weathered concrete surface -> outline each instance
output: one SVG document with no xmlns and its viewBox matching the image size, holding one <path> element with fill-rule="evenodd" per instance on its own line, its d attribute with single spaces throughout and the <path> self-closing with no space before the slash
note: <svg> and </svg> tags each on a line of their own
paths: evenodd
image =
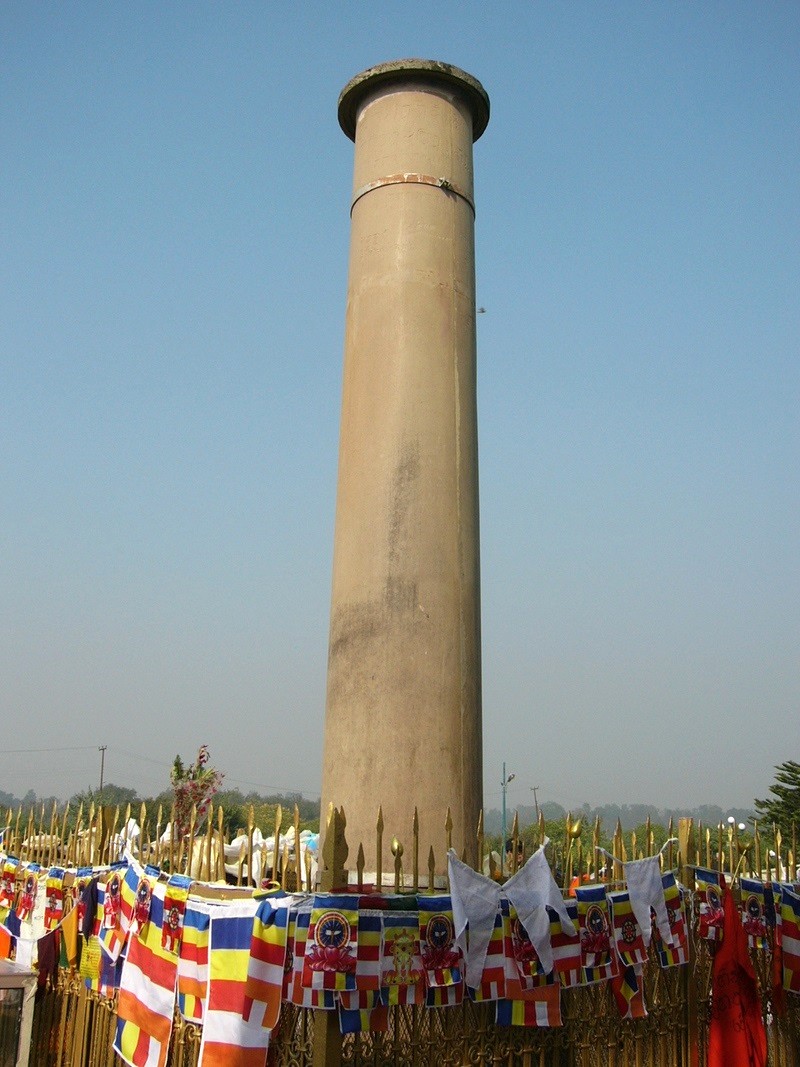
<svg viewBox="0 0 800 1067">
<path fill-rule="evenodd" d="M 472 144 L 488 122 L 488 97 L 474 78 L 445 64 L 410 59 L 370 69 L 352 80 L 340 96 L 340 123 L 356 141 L 329 654 L 323 783 L 323 818 L 329 802 L 345 809 L 352 867 L 359 842 L 363 842 L 368 870 L 374 870 L 377 805 L 383 804 L 386 843 L 396 834 L 409 851 L 414 806 L 419 808 L 421 840 L 434 845 L 439 870 L 444 869 L 446 809 L 452 807 L 454 847 L 471 851 L 482 798 L 479 567 L 474 240 Z M 383 866 L 392 865 L 387 843 Z"/>
</svg>

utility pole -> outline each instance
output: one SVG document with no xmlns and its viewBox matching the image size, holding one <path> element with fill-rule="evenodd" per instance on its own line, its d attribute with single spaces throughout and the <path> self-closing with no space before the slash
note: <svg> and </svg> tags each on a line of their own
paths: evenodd
<svg viewBox="0 0 800 1067">
<path fill-rule="evenodd" d="M 536 817 L 536 822 L 538 827 L 539 821 L 539 809 L 537 796 L 538 786 L 533 786 L 535 787 L 530 787 L 532 792 L 534 793 L 534 798 Z"/>
<path fill-rule="evenodd" d="M 506 764 L 504 760 L 503 765 L 502 794 L 502 827 L 500 857 L 500 872 L 502 877 L 504 870 L 505 846 L 506 839 L 507 813 L 506 802 L 507 785 L 517 776 L 513 772 L 507 776 L 506 771 Z"/>
<path fill-rule="evenodd" d="M 103 744 L 102 746 L 98 746 L 98 750 L 101 754 L 100 779 L 99 792 L 102 793 L 104 782 L 104 762 L 105 752 L 108 746 Z"/>
</svg>

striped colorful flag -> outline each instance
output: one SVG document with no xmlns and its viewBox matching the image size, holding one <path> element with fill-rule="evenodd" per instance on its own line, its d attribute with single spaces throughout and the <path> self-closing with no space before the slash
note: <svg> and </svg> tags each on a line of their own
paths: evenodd
<svg viewBox="0 0 800 1067">
<path fill-rule="evenodd" d="M 252 899 L 218 906 L 211 909 L 209 941 L 209 981 L 199 1058 L 200 1067 L 264 1067 L 271 1032 L 252 1018 L 249 1022 L 244 1019 L 247 980 L 254 919 L 259 902 Z"/>
<path fill-rule="evenodd" d="M 781 885 L 780 921 L 781 927 L 781 944 L 783 960 L 783 986 L 784 990 L 800 994 L 800 896 L 786 885 Z"/>
<path fill-rule="evenodd" d="M 768 946 L 767 933 L 767 887 L 759 880 L 744 877 L 740 878 L 741 898 L 740 910 L 742 923 L 748 936 L 748 945 L 750 949 L 766 950 Z M 770 899 L 773 894 L 769 891 Z"/>
<path fill-rule="evenodd" d="M 577 900 L 571 899 L 564 902 L 569 917 L 574 927 L 574 932 L 570 933 L 565 929 L 557 912 L 549 908 L 547 909 L 551 924 L 551 941 L 555 970 L 563 988 L 570 988 L 581 984 L 583 978 L 580 933 Z"/>
<path fill-rule="evenodd" d="M 383 914 L 381 910 L 365 907 L 359 902 L 357 958 L 355 976 L 356 989 L 366 991 L 379 991 L 381 987 L 381 966 L 383 931 Z"/>
<path fill-rule="evenodd" d="M 455 941 L 455 934 L 451 901 L 449 896 L 418 896 L 421 956 L 427 984 L 430 989 L 461 985 L 463 977 L 461 953 Z"/>
<path fill-rule="evenodd" d="M 546 1027 L 562 1027 L 561 1004 L 560 1000 L 561 986 L 560 982 L 554 980 L 545 985 L 529 991 L 523 1000 L 500 999 L 497 1004 L 496 1019 L 497 1024 L 503 1026 Z"/>
<path fill-rule="evenodd" d="M 620 964 L 617 969 L 617 973 L 612 976 L 610 980 L 611 989 L 619 1014 L 622 1019 L 632 1020 L 645 1018 L 647 1014 L 643 992 L 643 964 L 625 965 Z M 655 935 L 657 929 L 654 923 L 653 930 Z"/>
<path fill-rule="evenodd" d="M 287 954 L 284 978 L 284 992 L 283 999 L 299 1007 L 332 1010 L 336 1005 L 336 993 L 331 990 L 310 988 L 303 985 L 305 959 L 311 916 L 311 907 L 304 907 L 290 910 L 288 922 L 287 945 Z"/>
<path fill-rule="evenodd" d="M 383 941 L 381 971 L 381 981 L 384 1002 L 388 1005 L 420 1005 L 424 1003 L 425 983 L 419 941 L 419 919 L 416 913 L 386 912 L 383 917 Z"/>
<path fill-rule="evenodd" d="M 425 1005 L 430 1008 L 443 1007 L 449 1007 L 461 1005 L 464 999 L 465 983 L 462 981 L 448 986 L 431 986 L 426 989 L 425 998 Z"/>
<path fill-rule="evenodd" d="M 44 917 L 45 931 L 52 931 L 60 922 L 64 913 L 64 890 L 63 886 L 65 870 L 59 867 L 51 867 L 48 873 L 45 886 L 46 902 Z"/>
<path fill-rule="evenodd" d="M 341 1033 L 382 1032 L 388 1031 L 388 1006 L 382 1002 L 380 990 L 357 990 L 353 992 L 339 992 L 339 1020 Z"/>
<path fill-rule="evenodd" d="M 640 965 L 648 960 L 648 950 L 644 943 L 642 932 L 633 910 L 628 891 L 615 891 L 607 893 L 611 911 L 613 932 L 616 951 L 622 965 L 622 970 Z"/>
<path fill-rule="evenodd" d="M 697 867 L 695 871 L 695 897 L 698 907 L 698 936 L 708 941 L 721 941 L 722 937 L 723 919 L 722 896 L 719 873 L 713 870 Z"/>
<path fill-rule="evenodd" d="M 475 987 L 469 987 L 469 994 L 471 999 L 476 1002 L 496 1001 L 506 996 L 506 984 L 505 943 L 504 935 L 505 925 L 502 904 L 497 911 L 489 942 L 485 961 L 479 984 Z"/>
<path fill-rule="evenodd" d="M 304 960 L 303 983 L 306 987 L 318 990 L 341 991 L 351 991 L 356 989 L 356 976 L 359 921 L 357 898 L 345 895 L 319 894 L 314 897 Z"/>
<path fill-rule="evenodd" d="M 662 882 L 669 926 L 673 942 L 670 946 L 663 941 L 655 923 L 653 927 L 653 936 L 656 946 L 659 963 L 662 968 L 687 964 L 689 956 L 688 933 L 683 893 L 675 878 L 674 872 L 669 871 L 662 875 Z"/>
<path fill-rule="evenodd" d="M 150 919 L 139 935 L 131 939 L 122 973 L 118 1004 L 118 1020 L 114 1049 L 125 1062 L 135 1067 L 165 1067 L 173 1021 L 177 973 L 177 961 L 173 955 L 164 951 L 161 945 L 161 926 L 163 922 L 164 888 L 156 885 L 151 894 Z"/>
<path fill-rule="evenodd" d="M 608 902 L 604 885 L 577 886 L 576 891 L 583 976 L 583 984 L 591 984 L 607 980 L 612 976 L 614 969 L 614 960 L 611 947 L 611 927 Z"/>
<path fill-rule="evenodd" d="M 187 1021 L 198 1024 L 202 1024 L 207 993 L 208 980 L 209 936 L 210 916 L 209 905 L 195 901 L 188 901 L 184 915 L 183 930 L 177 967 L 177 983 L 178 1005 L 181 1016 Z"/>
<path fill-rule="evenodd" d="M 282 894 L 277 898 L 272 896 L 259 900 L 253 924 L 245 994 L 245 1020 L 272 1031 L 277 1024 L 280 1011 L 287 947 L 289 908 L 289 899 Z"/>
</svg>

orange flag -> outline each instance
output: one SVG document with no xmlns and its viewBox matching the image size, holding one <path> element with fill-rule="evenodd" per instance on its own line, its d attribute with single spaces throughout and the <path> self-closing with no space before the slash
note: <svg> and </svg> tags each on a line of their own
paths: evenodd
<svg viewBox="0 0 800 1067">
<path fill-rule="evenodd" d="M 767 1067 L 767 1044 L 755 974 L 749 954 L 746 934 L 735 905 L 732 894 L 721 876 L 723 895 L 723 941 L 713 960 L 712 975 L 712 994 L 707 1067 Z"/>
<path fill-rule="evenodd" d="M 67 915 L 62 924 L 62 933 L 64 941 L 65 953 L 71 967 L 77 966 L 78 957 L 78 910 L 75 906 Z"/>
</svg>

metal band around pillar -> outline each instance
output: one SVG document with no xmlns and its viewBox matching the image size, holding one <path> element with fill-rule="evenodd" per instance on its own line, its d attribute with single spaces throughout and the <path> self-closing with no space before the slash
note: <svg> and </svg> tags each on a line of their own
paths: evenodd
<svg viewBox="0 0 800 1067">
<path fill-rule="evenodd" d="M 460 198 L 468 204 L 474 217 L 475 213 L 475 206 L 469 195 L 456 187 L 446 178 L 417 173 L 401 173 L 381 178 L 367 184 L 356 190 L 352 199 L 350 211 L 351 216 L 355 205 L 364 195 L 381 187 L 402 184 L 412 184 L 425 185 L 439 188 Z"/>
</svg>

